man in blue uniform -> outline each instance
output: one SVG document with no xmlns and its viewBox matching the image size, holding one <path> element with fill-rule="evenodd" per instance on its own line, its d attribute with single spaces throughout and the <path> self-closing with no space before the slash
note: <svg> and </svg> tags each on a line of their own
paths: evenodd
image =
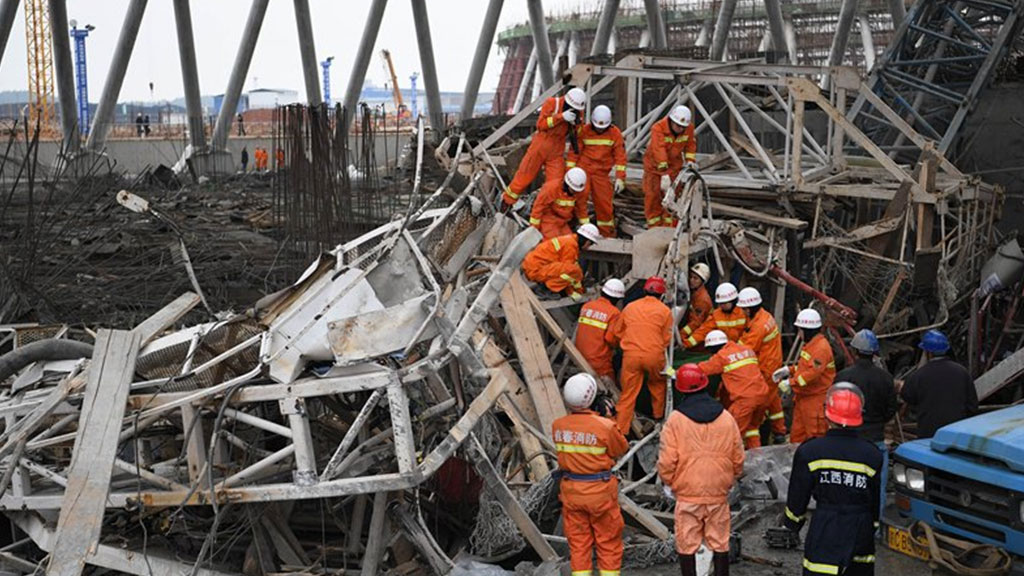
<svg viewBox="0 0 1024 576">
<path fill-rule="evenodd" d="M 812 496 L 817 500 L 804 546 L 803 574 L 857 576 L 874 575 L 874 533 L 879 520 L 880 482 L 883 456 L 875 445 L 859 437 L 856 428 L 863 423 L 863 395 L 855 385 L 843 381 L 831 387 L 826 396 L 825 416 L 830 428 L 824 437 L 813 438 L 802 443 L 795 452 L 783 525 L 791 530 L 799 532 L 805 521 L 809 502 Z"/>
</svg>

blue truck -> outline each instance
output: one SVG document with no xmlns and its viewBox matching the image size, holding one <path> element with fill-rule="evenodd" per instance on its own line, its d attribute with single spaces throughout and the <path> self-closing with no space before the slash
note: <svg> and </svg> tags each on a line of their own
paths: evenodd
<svg viewBox="0 0 1024 576">
<path fill-rule="evenodd" d="M 903 443 L 895 452 L 892 474 L 896 492 L 896 507 L 902 517 L 925 522 L 938 531 L 969 540 L 998 546 L 1019 557 L 1024 555 L 1024 404 L 976 416 L 941 428 L 933 438 Z"/>
</svg>

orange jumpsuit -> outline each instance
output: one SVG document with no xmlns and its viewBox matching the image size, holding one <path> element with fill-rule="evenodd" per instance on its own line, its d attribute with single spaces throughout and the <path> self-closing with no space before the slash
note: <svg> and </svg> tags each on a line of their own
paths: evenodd
<svg viewBox="0 0 1024 576">
<path fill-rule="evenodd" d="M 625 179 L 627 159 L 623 138 L 619 129 L 614 124 L 602 132 L 595 130 L 591 124 L 587 124 L 579 129 L 577 140 L 579 144 L 579 155 L 569 148 L 566 168 L 578 166 L 586 171 L 588 188 L 593 201 L 597 225 L 603 237 L 612 237 L 616 236 L 613 202 L 614 189 L 608 174 L 614 168 L 616 179 Z"/>
<path fill-rule="evenodd" d="M 687 322 L 682 329 L 681 335 L 684 340 L 702 325 L 707 319 L 713 307 L 712 300 L 705 286 L 701 285 L 696 291 L 692 292 L 687 313 Z"/>
<path fill-rule="evenodd" d="M 543 283 L 551 292 L 560 293 L 568 288 L 573 293 L 583 293 L 583 273 L 579 263 L 579 250 L 578 239 L 574 233 L 542 241 L 524 259 L 522 269 L 526 278 L 534 282 Z"/>
<path fill-rule="evenodd" d="M 794 396 L 791 442 L 800 443 L 810 438 L 824 436 L 827 430 L 827 425 L 824 415 L 824 407 L 827 391 L 834 381 L 836 373 L 834 360 L 831 346 L 824 335 L 818 334 L 802 347 L 796 369 L 791 371 L 790 383 Z"/>
<path fill-rule="evenodd" d="M 512 180 L 503 193 L 503 200 L 505 204 L 511 205 L 515 203 L 534 179 L 543 165 L 545 172 L 545 182 L 562 181 L 565 170 L 565 150 L 567 134 L 570 128 L 561 115 L 567 109 L 563 97 L 554 97 L 545 101 L 541 108 L 536 127 L 537 131 L 533 134 L 531 142 Z"/>
<path fill-rule="evenodd" d="M 614 372 L 612 360 L 613 350 L 606 340 L 608 329 L 611 324 L 620 314 L 620 310 L 605 297 L 600 296 L 583 305 L 580 312 L 575 339 L 575 344 L 584 357 L 599 376 L 605 376 L 614 379 Z"/>
<path fill-rule="evenodd" d="M 618 503 L 618 479 L 610 472 L 616 461 L 628 451 L 628 442 L 618 430 L 614 421 L 589 410 L 572 413 L 556 420 L 552 424 L 559 468 L 563 475 L 560 484 L 564 530 L 570 549 L 570 562 L 572 574 L 591 574 L 593 550 L 596 546 L 599 572 L 610 576 L 619 574 L 623 552 L 622 531 L 624 524 Z"/>
<path fill-rule="evenodd" d="M 560 180 L 549 180 L 543 186 L 533 204 L 530 219 L 530 224 L 541 231 L 544 239 L 565 235 L 573 232 L 569 225 L 570 220 L 575 216 L 581 225 L 588 223 L 586 189 L 579 193 L 574 193 Z"/>
<path fill-rule="evenodd" d="M 704 341 L 708 333 L 714 330 L 723 331 L 731 342 L 738 342 L 746 326 L 746 317 L 743 311 L 737 307 L 733 308 L 732 312 L 726 313 L 719 307 L 714 309 L 704 322 L 688 336 L 682 338 L 685 347 L 691 348 Z"/>
<path fill-rule="evenodd" d="M 663 417 L 666 402 L 667 380 L 663 372 L 666 363 L 665 352 L 671 342 L 673 319 L 670 309 L 658 299 L 651 296 L 646 296 L 627 305 L 611 326 L 606 338 L 611 343 L 620 347 L 624 351 L 620 379 L 622 392 L 616 407 L 619 430 L 625 435 L 629 430 L 634 416 L 635 404 L 645 379 L 652 399 L 653 416 L 659 419 Z"/>
<path fill-rule="evenodd" d="M 757 355 L 760 369 L 766 383 L 771 385 L 773 373 L 783 365 L 781 337 L 774 316 L 762 307 L 749 322 L 740 339 L 741 343 L 752 348 Z M 784 415 L 781 398 L 775 389 L 769 393 L 769 400 L 768 417 L 771 423 L 773 433 L 781 436 L 786 434 Z"/>
<path fill-rule="evenodd" d="M 743 435 L 746 448 L 755 448 L 761 445 L 759 428 L 763 420 L 768 401 L 769 388 L 762 376 L 756 353 L 746 345 L 730 341 L 705 362 L 701 362 L 699 366 L 704 373 L 710 375 L 722 374 L 722 385 L 730 400 L 727 409 L 733 416 Z"/>
<path fill-rule="evenodd" d="M 662 205 L 662 193 L 660 185 L 661 176 L 667 175 L 674 180 L 684 166 L 684 157 L 687 162 L 696 160 L 696 138 L 694 132 L 694 123 L 690 123 L 679 136 L 673 135 L 669 124 L 671 120 L 666 117 L 654 124 L 651 130 L 650 142 L 644 156 L 643 188 L 645 197 L 645 216 L 649 228 L 661 226 L 671 227 L 675 225 L 673 217 Z"/>
<path fill-rule="evenodd" d="M 671 489 L 677 500 L 675 511 L 675 534 L 677 553 L 687 555 L 695 554 L 704 539 L 713 552 L 727 552 L 729 547 L 731 517 L 727 495 L 736 479 L 743 471 L 744 455 L 740 433 L 737 424 L 729 412 L 724 411 L 709 423 L 697 423 L 676 409 L 669 416 L 661 433 L 658 463 L 658 472 L 665 486 Z"/>
</svg>

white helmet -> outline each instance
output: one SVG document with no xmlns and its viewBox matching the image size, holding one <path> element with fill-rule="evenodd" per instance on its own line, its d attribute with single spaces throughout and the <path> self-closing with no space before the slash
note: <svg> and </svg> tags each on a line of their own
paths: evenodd
<svg viewBox="0 0 1024 576">
<path fill-rule="evenodd" d="M 820 314 L 815 309 L 808 308 L 799 312 L 794 324 L 797 328 L 808 329 L 816 329 L 821 328 L 822 322 Z"/>
<path fill-rule="evenodd" d="M 602 293 L 610 297 L 617 298 L 624 298 L 626 289 L 624 283 L 620 280 L 616 278 L 611 278 L 605 282 L 602 288 Z"/>
<path fill-rule="evenodd" d="M 685 128 L 691 123 L 691 110 L 686 106 L 680 105 L 673 108 L 669 115 L 670 120 L 674 123 Z"/>
<path fill-rule="evenodd" d="M 732 284 L 728 282 L 722 282 L 717 288 L 715 292 L 715 302 L 721 304 L 731 302 L 737 299 L 738 295 L 736 287 Z"/>
<path fill-rule="evenodd" d="M 723 331 L 717 330 L 713 330 L 706 335 L 704 343 L 705 347 L 724 346 L 728 341 L 728 337 Z"/>
<path fill-rule="evenodd" d="M 591 117 L 591 121 L 596 129 L 604 129 L 610 126 L 612 121 L 611 111 L 606 105 L 601 105 L 594 108 Z"/>
<path fill-rule="evenodd" d="M 711 275 L 711 271 L 708 265 L 704 263 L 698 263 L 691 267 L 690 271 L 699 277 L 705 284 L 710 279 Z"/>
<path fill-rule="evenodd" d="M 762 299 L 761 295 L 757 289 L 752 287 L 746 287 L 739 292 L 737 305 L 741 308 L 748 308 L 757 306 L 762 304 Z"/>
<path fill-rule="evenodd" d="M 584 410 L 590 407 L 596 397 L 597 391 L 597 384 L 594 378 L 590 374 L 584 373 L 579 373 L 570 377 L 566 382 L 563 389 L 563 398 L 566 405 L 572 410 Z"/>
<path fill-rule="evenodd" d="M 586 104 L 586 94 L 581 88 L 574 87 L 567 92 L 565 96 L 565 101 L 567 105 L 576 110 L 583 110 Z"/>
<path fill-rule="evenodd" d="M 586 186 L 587 176 L 585 171 L 581 168 L 577 167 L 573 167 L 567 171 L 564 177 L 564 181 L 568 186 L 568 187 L 575 192 L 582 192 Z"/>
<path fill-rule="evenodd" d="M 595 243 L 601 241 L 601 236 L 597 227 L 593 223 L 588 223 L 580 226 L 576 231 L 576 233 Z"/>
</svg>

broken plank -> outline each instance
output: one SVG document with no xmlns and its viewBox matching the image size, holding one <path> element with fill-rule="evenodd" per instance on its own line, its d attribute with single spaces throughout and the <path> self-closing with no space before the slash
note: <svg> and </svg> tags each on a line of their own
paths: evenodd
<svg viewBox="0 0 1024 576">
<path fill-rule="evenodd" d="M 146 345 L 166 330 L 170 328 L 201 302 L 201 298 L 193 292 L 186 292 L 157 312 L 146 319 L 134 329 L 140 334 L 141 347 Z"/>
<path fill-rule="evenodd" d="M 975 380 L 975 386 L 979 402 L 984 400 L 1018 378 L 1024 371 L 1024 348 L 1018 350 L 983 374 Z"/>
<path fill-rule="evenodd" d="M 903 224 L 903 216 L 897 216 L 897 217 L 880 220 L 871 224 L 865 225 L 846 232 L 842 237 L 820 237 L 805 241 L 803 245 L 804 249 L 809 249 L 829 245 L 836 245 L 851 244 L 893 232 Z"/>
<path fill-rule="evenodd" d="M 386 511 L 389 493 L 381 491 L 374 494 L 369 534 L 361 568 L 361 576 L 374 576 L 378 573 L 378 569 L 388 537 L 385 531 Z"/>
<path fill-rule="evenodd" d="M 604 387 L 597 373 L 578 349 L 571 338 L 562 328 L 547 309 L 543 307 L 539 299 L 531 292 L 527 292 L 527 298 L 536 317 L 553 338 L 557 341 L 580 370 L 589 374 L 599 381 L 599 387 Z"/>
<path fill-rule="evenodd" d="M 711 205 L 712 211 L 717 215 L 722 215 L 734 217 L 788 229 L 795 230 L 800 230 L 804 229 L 809 225 L 806 221 L 798 219 L 773 215 L 758 211 L 712 202 Z"/>
<path fill-rule="evenodd" d="M 68 479 L 56 531 L 56 541 L 47 569 L 48 576 L 77 576 L 81 574 L 88 557 L 96 553 L 117 449 L 122 420 L 140 346 L 141 334 L 134 331 L 101 330 L 98 334 L 90 367 Z"/>
<path fill-rule="evenodd" d="M 666 526 L 641 507 L 634 501 L 624 494 L 619 494 L 619 503 L 623 512 L 631 517 L 635 520 L 646 530 L 652 535 L 661 540 L 665 540 L 671 538 L 671 533 Z"/>
</svg>

